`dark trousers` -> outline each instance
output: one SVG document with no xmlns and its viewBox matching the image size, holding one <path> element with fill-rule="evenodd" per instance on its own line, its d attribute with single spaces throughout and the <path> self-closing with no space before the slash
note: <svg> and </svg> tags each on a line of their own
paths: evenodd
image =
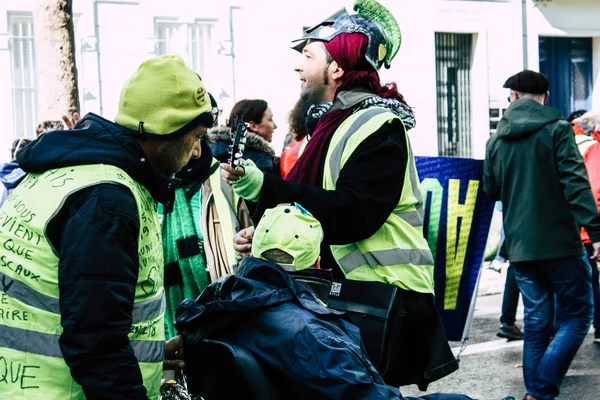
<svg viewBox="0 0 600 400">
<path fill-rule="evenodd" d="M 586 244 L 585 246 L 588 257 L 588 261 L 590 262 L 591 268 L 592 289 L 593 295 L 594 312 L 593 325 L 595 329 L 600 329 L 600 272 L 598 268 L 597 260 L 590 260 L 589 258 L 593 253 L 593 246 Z"/>
<path fill-rule="evenodd" d="M 502 305 L 502 314 L 500 318 L 500 322 L 510 325 L 514 325 L 516 321 L 516 316 L 520 292 L 516 280 L 514 267 L 511 264 L 507 269 L 506 280 L 504 290 Z"/>
<path fill-rule="evenodd" d="M 558 396 L 560 386 L 574 357 L 588 332 L 592 321 L 593 313 L 591 275 L 591 268 L 587 256 L 513 263 L 516 277 L 523 299 L 525 313 L 524 320 L 523 372 L 527 393 L 541 400 L 550 400 Z"/>
</svg>

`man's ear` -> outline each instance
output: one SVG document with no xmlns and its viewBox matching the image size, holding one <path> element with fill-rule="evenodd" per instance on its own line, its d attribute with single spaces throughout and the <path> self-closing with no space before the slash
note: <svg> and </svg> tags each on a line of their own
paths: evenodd
<svg viewBox="0 0 600 400">
<path fill-rule="evenodd" d="M 344 75 L 344 71 L 339 65 L 336 61 L 332 61 L 329 66 L 329 72 L 330 70 L 332 80 L 338 80 L 342 79 Z"/>
<path fill-rule="evenodd" d="M 550 94 L 550 92 L 548 91 L 546 91 L 544 99 L 544 105 L 546 104 L 549 98 Z"/>
<path fill-rule="evenodd" d="M 321 256 L 319 256 L 316 261 L 314 267 L 314 268 L 319 269 L 321 268 Z"/>
</svg>

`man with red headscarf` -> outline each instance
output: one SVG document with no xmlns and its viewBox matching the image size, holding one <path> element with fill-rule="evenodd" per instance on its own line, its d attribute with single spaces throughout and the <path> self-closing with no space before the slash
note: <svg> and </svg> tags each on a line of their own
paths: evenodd
<svg viewBox="0 0 600 400">
<path fill-rule="evenodd" d="M 262 216 L 261 210 L 282 203 L 299 202 L 320 221 L 325 234 L 321 249 L 321 267 L 333 270 L 334 276 L 354 281 L 377 282 L 383 286 L 382 292 L 391 285 L 397 292 L 392 306 L 396 314 L 389 318 L 390 324 L 400 323 L 392 337 L 386 356 L 379 358 L 374 349 L 380 350 L 382 344 L 371 341 L 361 325 L 362 336 L 370 356 L 388 384 L 397 386 L 416 382 L 421 388 L 459 368 L 448 345 L 434 301 L 433 258 L 423 234 L 423 203 L 415 164 L 407 131 L 415 125 L 414 115 L 394 83 L 382 85 L 377 71 L 384 63 L 388 69 L 400 45 L 400 29 L 391 13 L 373 0 L 358 0 L 353 8 L 359 13 L 351 16 L 343 9 L 316 26 L 307 30 L 294 48 L 303 53 L 303 62 L 295 68 L 301 79 L 301 100 L 311 104 L 307 118 L 307 140 L 301 156 L 285 180 L 264 174 L 249 161 L 236 169 L 223 164 L 223 175 L 241 197 L 258 203 L 258 217 Z M 250 252 L 252 230 L 242 230 L 236 237 L 236 249 L 241 253 Z M 386 365 L 377 362 L 386 359 Z"/>
</svg>

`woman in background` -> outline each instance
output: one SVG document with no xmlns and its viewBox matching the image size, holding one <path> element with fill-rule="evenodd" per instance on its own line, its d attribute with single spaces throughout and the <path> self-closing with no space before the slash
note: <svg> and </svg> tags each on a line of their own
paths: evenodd
<svg viewBox="0 0 600 400">
<path fill-rule="evenodd" d="M 273 119 L 273 114 L 266 101 L 259 99 L 244 99 L 236 103 L 232 109 L 227 123 L 227 127 L 218 127 L 211 130 L 208 136 L 213 156 L 221 162 L 228 162 L 228 148 L 231 140 L 230 137 L 232 121 L 236 115 L 242 117 L 244 121 L 249 124 L 246 144 L 243 158 L 252 160 L 261 171 L 273 174 L 279 175 L 279 157 L 275 157 L 275 152 L 270 144 L 272 140 L 274 132 L 277 126 Z"/>
</svg>

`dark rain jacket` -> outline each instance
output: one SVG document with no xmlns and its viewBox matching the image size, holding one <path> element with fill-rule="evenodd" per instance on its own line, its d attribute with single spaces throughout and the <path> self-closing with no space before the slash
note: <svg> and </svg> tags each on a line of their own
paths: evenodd
<svg viewBox="0 0 600 400">
<path fill-rule="evenodd" d="M 488 141 L 484 171 L 484 189 L 493 200 L 502 200 L 506 250 L 510 262 L 517 262 L 578 256 L 584 255 L 584 251 L 579 234 L 579 227 L 585 227 L 594 242 L 600 242 L 600 220 L 582 157 L 577 149 L 571 124 L 563 120 L 561 112 L 555 108 L 544 106 L 531 99 L 521 99 L 512 103 L 499 123 L 497 131 Z"/>
<path fill-rule="evenodd" d="M 367 358 L 366 351 L 362 345 L 358 328 L 342 319 L 342 313 L 325 307 L 306 287 L 296 281 L 279 265 L 247 256 L 240 264 L 238 272 L 211 284 L 196 301 L 186 300 L 178 307 L 176 328 L 183 334 L 185 347 L 206 338 L 228 342 L 242 346 L 251 352 L 261 364 L 276 375 L 271 377 L 285 391 L 284 399 L 398 399 L 400 394 L 397 389 L 385 385 L 381 377 Z M 186 360 L 186 362 L 206 362 L 206 360 Z"/>
<path fill-rule="evenodd" d="M 135 199 L 128 188 L 115 184 L 100 184 L 79 191 L 67 198 L 60 212 L 47 225 L 46 236 L 59 252 L 59 300 L 63 332 L 59 341 L 62 353 L 75 381 L 81 385 L 88 399 L 147 399 L 137 361 L 127 336 L 132 324 L 132 310 L 139 267 L 138 252 L 139 221 Z M 157 200 L 172 205 L 176 181 L 158 174 L 149 164 L 141 148 L 130 134 L 121 127 L 94 114 L 88 114 L 78 122 L 73 130 L 49 132 L 29 144 L 18 153 L 17 162 L 27 172 L 42 172 L 54 168 L 103 163 L 121 168 L 135 180 L 144 185 Z"/>
<path fill-rule="evenodd" d="M 3 187 L 1 188 L 0 199 L 0 205 L 2 205 L 7 197 L 18 185 L 26 176 L 26 172 L 21 169 L 19 165 L 15 162 L 10 162 L 0 166 L 0 182 L 2 182 Z"/>
</svg>

